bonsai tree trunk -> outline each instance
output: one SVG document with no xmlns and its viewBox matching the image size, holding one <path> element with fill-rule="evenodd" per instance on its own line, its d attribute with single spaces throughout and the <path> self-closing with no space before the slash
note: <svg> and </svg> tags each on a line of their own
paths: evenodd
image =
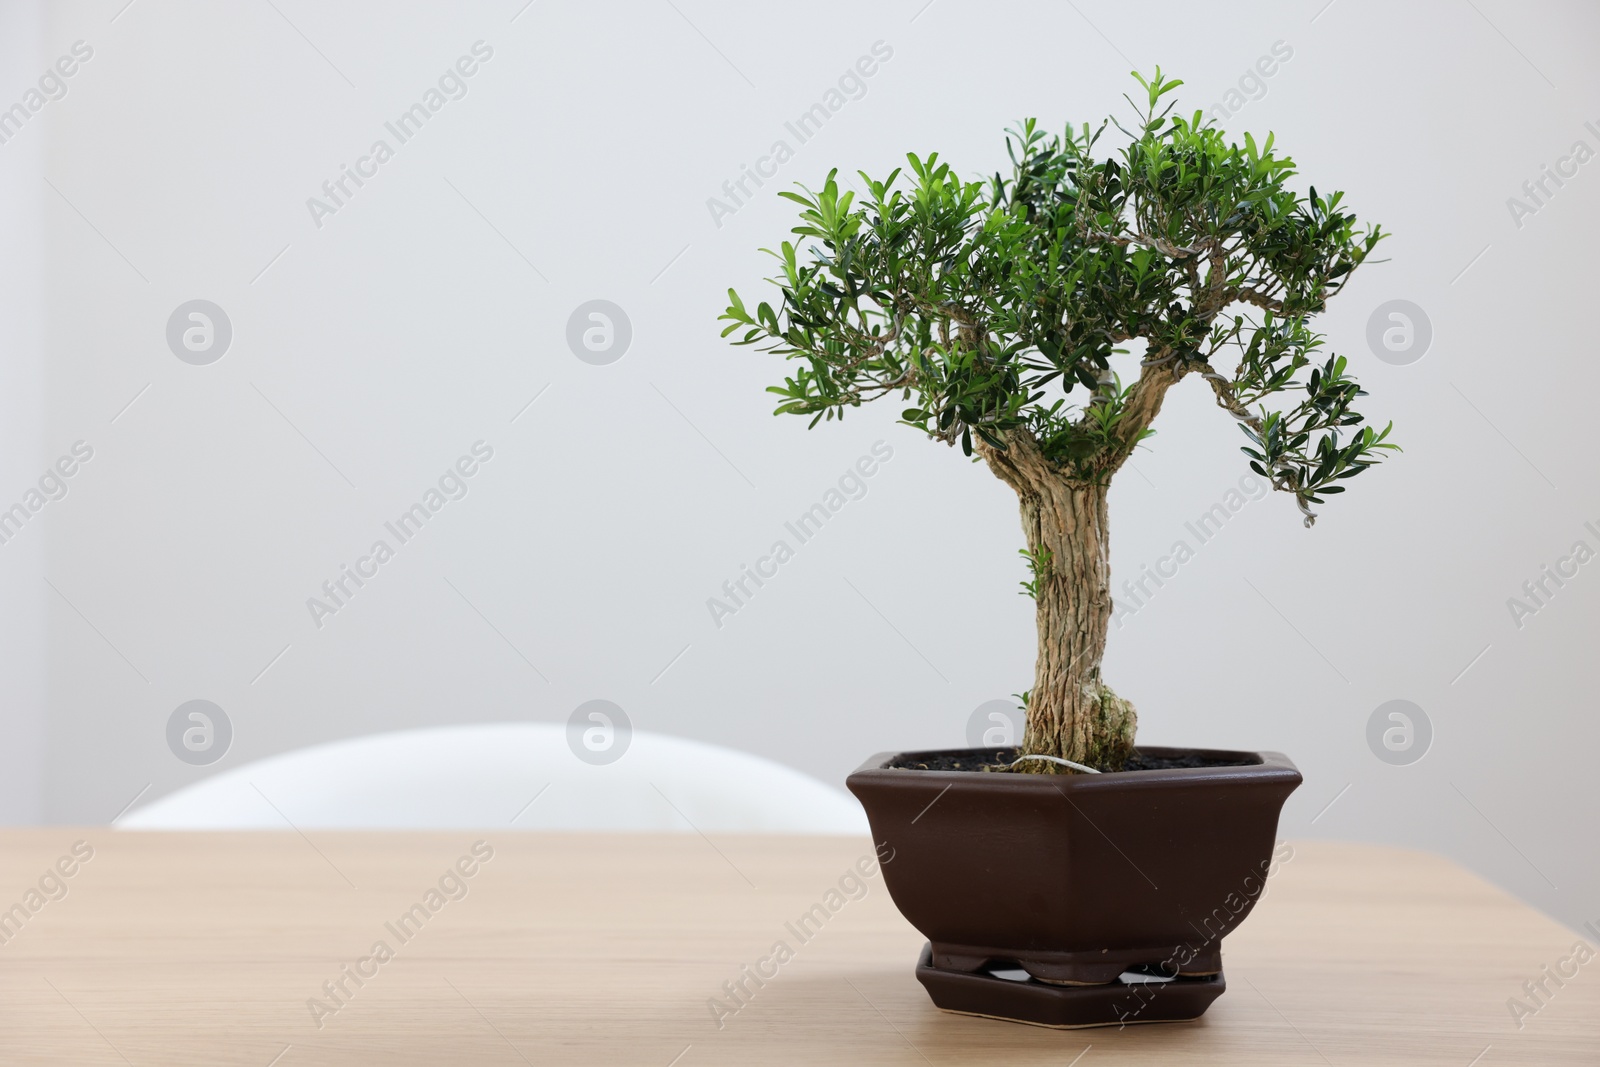
<svg viewBox="0 0 1600 1067">
<path fill-rule="evenodd" d="M 1113 607 L 1110 587 L 1107 485 L 1071 480 L 1043 456 L 1032 436 L 1024 431 L 1012 431 L 1004 451 L 980 444 L 979 450 L 993 471 L 1017 491 L 1028 549 L 1035 562 L 1038 647 L 1034 685 L 1029 696 L 1022 754 L 1053 756 L 1098 768 L 1120 769 L 1133 748 L 1136 710 L 1101 681 L 1100 668 Z M 1029 771 L 1068 770 L 1040 760 Z"/>
</svg>

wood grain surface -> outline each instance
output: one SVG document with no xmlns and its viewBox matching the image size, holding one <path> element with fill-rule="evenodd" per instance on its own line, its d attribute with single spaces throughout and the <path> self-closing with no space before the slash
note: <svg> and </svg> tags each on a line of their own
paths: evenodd
<svg viewBox="0 0 1600 1067">
<path fill-rule="evenodd" d="M 1569 955 L 1580 936 L 1440 858 L 1362 844 L 1297 843 L 1253 915 L 1224 945 L 1229 990 L 1200 1022 L 1063 1032 L 936 1011 L 911 973 L 923 939 L 898 916 L 877 875 L 853 882 L 850 872 L 872 851 L 866 839 L 469 833 L 146 833 L 52 828 L 0 832 L 0 1012 L 0 1064 L 173 1064 L 293 1067 L 359 1064 L 587 1065 L 924 1064 L 1446 1065 L 1600 1064 L 1600 961 L 1584 964 L 1517 1025 L 1507 1002 Z M 794 924 L 817 904 L 836 906 L 816 930 Z M 724 984 L 742 981 L 749 995 L 733 1000 Z M 764 959 L 762 985 L 746 976 Z"/>
</svg>

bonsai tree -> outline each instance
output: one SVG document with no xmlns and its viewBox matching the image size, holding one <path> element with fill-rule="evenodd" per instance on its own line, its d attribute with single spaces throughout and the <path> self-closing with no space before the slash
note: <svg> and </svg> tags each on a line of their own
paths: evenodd
<svg viewBox="0 0 1600 1067">
<path fill-rule="evenodd" d="M 1185 119 L 1164 98 L 1181 84 L 1158 70 L 1152 80 L 1133 74 L 1143 88 L 1130 129 L 1113 119 L 1047 136 L 1031 118 L 1007 133 L 1010 175 L 965 182 L 935 155 L 908 155 L 909 182 L 898 168 L 881 181 L 861 172 L 861 193 L 841 190 L 834 170 L 819 190 L 780 193 L 800 205 L 800 221 L 778 251 L 780 301 L 750 307 L 731 289 L 723 333 L 799 364 L 779 387 L 777 413 L 833 419 L 871 399 L 895 395 L 905 404 L 900 420 L 981 460 L 1018 495 L 1037 620 L 1038 652 L 1022 744 L 1026 770 L 1068 772 L 1058 760 L 1095 769 L 1120 769 L 1133 748 L 1136 710 L 1102 681 L 1101 664 L 1112 610 L 1106 498 L 1111 480 L 1148 436 L 1169 390 L 1190 376 L 1199 379 L 1243 434 L 1250 469 L 1293 499 L 1310 527 L 1317 506 L 1395 446 L 1351 407 L 1364 393 L 1308 324 L 1384 235 L 1341 209 L 1342 194 L 1296 193 L 1292 160 L 1250 136 L 1235 144 L 1199 112 Z M 1115 356 L 1137 357 L 1137 373 L 1126 384 L 1112 366 Z M 1113 124 L 1123 146 L 1102 156 L 1095 149 Z"/>
</svg>

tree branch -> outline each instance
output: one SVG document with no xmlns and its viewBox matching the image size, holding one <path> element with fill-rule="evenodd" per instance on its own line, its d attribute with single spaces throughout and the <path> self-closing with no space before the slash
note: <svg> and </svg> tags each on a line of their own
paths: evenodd
<svg viewBox="0 0 1600 1067">
<path fill-rule="evenodd" d="M 1188 373 L 1189 365 L 1181 359 L 1171 364 L 1180 353 L 1163 350 L 1153 360 L 1148 354 L 1141 375 L 1128 392 L 1117 434 L 1118 445 L 1111 455 L 1109 469 L 1113 474 L 1124 464 L 1160 411 L 1167 391 Z"/>
<path fill-rule="evenodd" d="M 1249 427 L 1259 439 L 1265 439 L 1264 427 L 1261 418 L 1248 410 L 1233 390 L 1231 382 L 1216 372 L 1207 364 L 1202 364 L 1198 372 L 1209 382 L 1216 397 L 1217 404 L 1241 423 Z M 1298 507 L 1304 518 L 1304 525 L 1309 528 L 1314 525 L 1316 518 L 1301 494 L 1297 475 L 1294 471 L 1281 469 L 1268 476 L 1273 488 L 1293 493 Z"/>
<path fill-rule="evenodd" d="M 1131 236 L 1122 236 L 1091 228 L 1085 223 L 1081 232 L 1086 242 L 1097 241 L 1113 243 L 1124 247 L 1133 246 L 1143 246 L 1151 248 L 1175 259 L 1183 259 L 1201 254 L 1205 249 L 1187 247 L 1175 245 L 1160 238 L 1138 233 Z"/>
<path fill-rule="evenodd" d="M 1274 299 L 1251 287 L 1244 287 L 1235 291 L 1234 295 L 1235 299 L 1279 314 L 1283 313 L 1284 306 L 1281 300 Z"/>
</svg>

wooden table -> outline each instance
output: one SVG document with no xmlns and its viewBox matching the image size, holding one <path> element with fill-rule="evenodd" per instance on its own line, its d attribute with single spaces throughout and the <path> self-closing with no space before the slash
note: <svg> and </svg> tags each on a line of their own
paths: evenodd
<svg viewBox="0 0 1600 1067">
<path fill-rule="evenodd" d="M 0 919 L 0 1064 L 175 1064 L 292 1067 L 357 1064 L 497 1065 L 950 1064 L 1482 1065 L 1600 1064 L 1600 960 L 1587 964 L 1518 1029 L 1506 1002 L 1570 952 L 1577 935 L 1439 858 L 1373 846 L 1311 842 L 1297 845 L 1251 918 L 1225 945 L 1229 990 L 1199 1022 L 1063 1032 L 939 1013 L 911 973 L 922 939 L 896 913 L 877 876 L 859 899 L 827 896 L 870 845 L 847 838 L 560 835 L 515 833 L 136 833 L 97 828 L 0 831 L 0 906 L 24 905 Z M 817 903 L 839 907 L 803 942 L 791 925 Z M 751 996 L 735 1013 L 723 983 L 742 979 Z M 778 940 L 794 951 L 780 966 L 769 954 Z M 764 986 L 744 976 L 766 957 Z M 472 857 L 478 839 L 494 851 L 486 862 Z M 328 995 L 323 984 L 342 981 L 347 996 Z M 386 960 L 371 955 L 380 940 L 393 952 Z M 345 966 L 368 971 L 359 988 Z M 728 1008 L 717 1027 L 711 999 Z"/>
</svg>

